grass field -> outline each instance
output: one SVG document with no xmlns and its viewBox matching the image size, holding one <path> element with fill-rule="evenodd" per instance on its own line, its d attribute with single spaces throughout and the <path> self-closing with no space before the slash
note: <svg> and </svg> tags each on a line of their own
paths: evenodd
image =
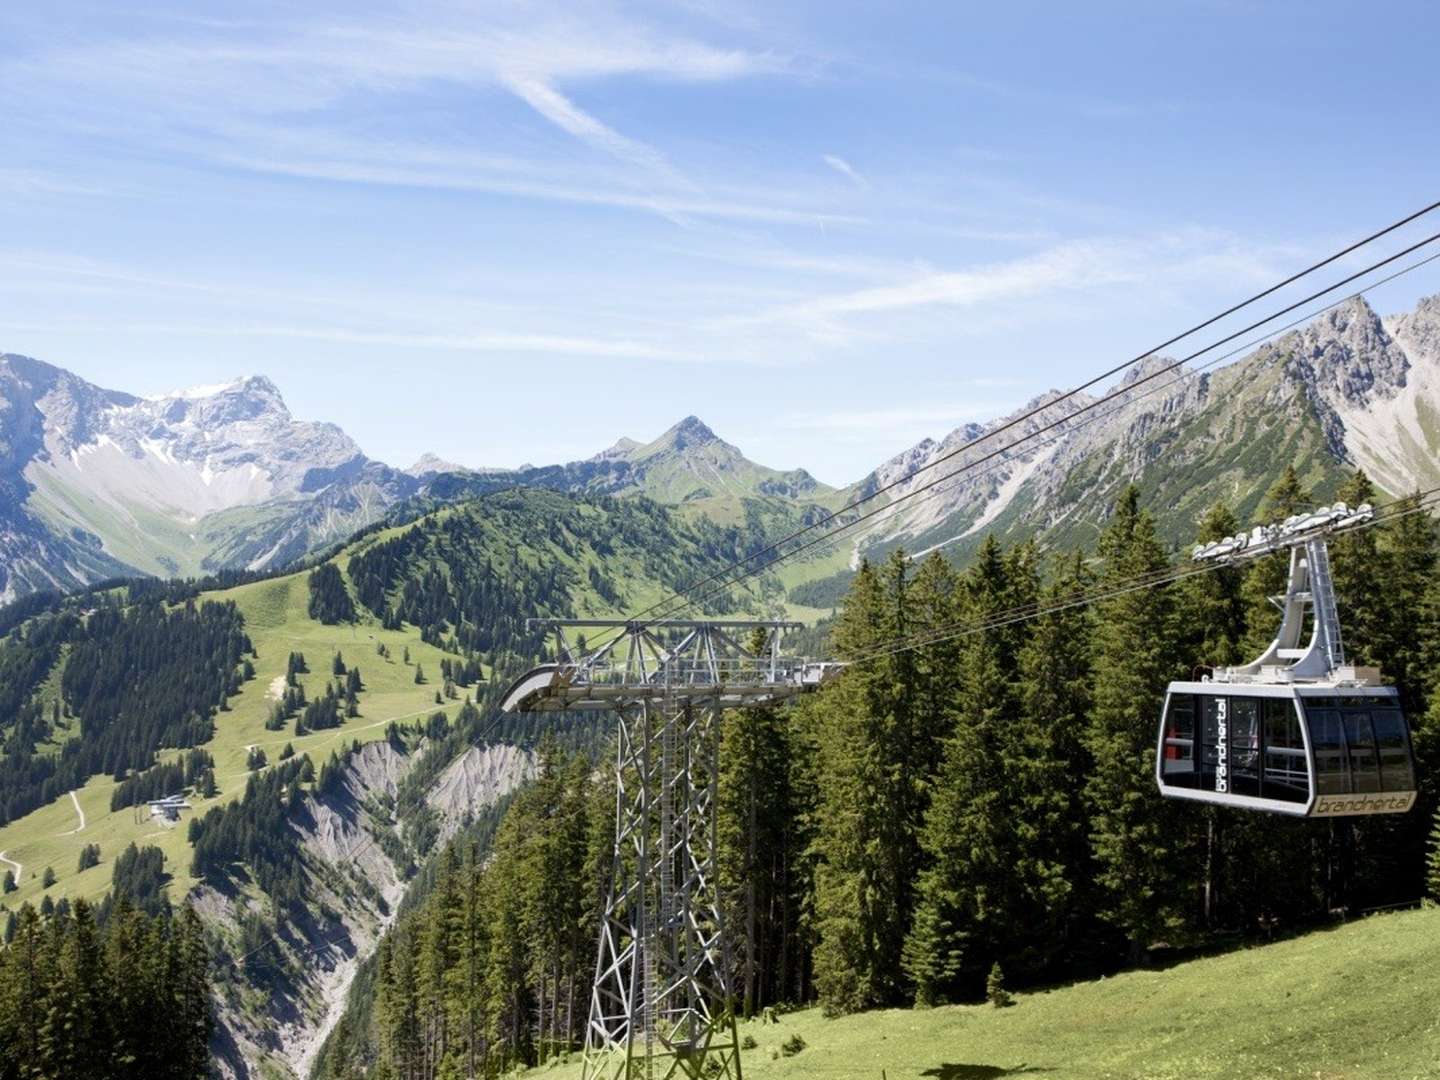
<svg viewBox="0 0 1440 1080">
<path fill-rule="evenodd" d="M 220 794 L 213 800 L 190 799 L 195 810 L 183 816 L 178 826 L 166 828 L 130 808 L 109 812 L 115 782 L 108 776 L 94 776 L 75 794 L 86 817 L 84 830 L 69 794 L 0 829 L 0 852 L 23 867 L 19 890 L 0 899 L 11 910 L 28 901 L 38 904 L 47 891 L 40 887 L 44 868 L 53 868 L 57 881 L 47 892 L 55 899 L 81 896 L 98 901 L 110 887 L 113 858 L 132 842 L 159 846 L 165 854 L 172 900 L 183 896 L 193 882 L 189 876 L 190 848 L 185 834 L 188 818 L 242 795 L 247 778 L 246 759 L 249 746 L 263 747 L 272 765 L 288 741 L 298 754 L 309 752 L 317 768 L 340 746 L 382 738 L 390 721 L 407 722 L 441 709 L 453 714 L 459 703 L 434 704 L 434 692 L 440 684 L 439 660 L 447 654 L 420 641 L 416 628 L 385 632 L 375 621 L 329 627 L 308 619 L 309 591 L 304 573 L 243 585 L 211 596 L 236 601 L 245 617 L 246 629 L 257 650 L 256 675 L 230 703 L 230 709 L 216 715 L 216 736 L 203 747 L 214 756 Z M 270 709 L 272 684 L 284 675 L 290 650 L 303 651 L 312 674 L 300 678 L 311 698 L 323 690 L 335 651 L 361 670 L 365 688 L 360 697 L 361 717 L 348 720 L 339 728 L 295 738 L 291 720 L 288 731 L 268 732 L 263 726 Z M 79 851 L 89 843 L 101 845 L 101 864 L 77 874 Z M 428 681 L 421 686 L 414 682 L 416 661 L 422 666 Z M 389 660 L 376 654 L 381 641 L 391 648 Z M 407 646 L 413 663 L 406 665 L 401 658 Z M 174 760 L 174 751 L 160 755 L 160 760 Z"/>
<path fill-rule="evenodd" d="M 1433 1080 L 1440 1077 L 1440 909 L 1375 917 L 1271 945 L 1017 997 L 1013 1007 L 966 1006 L 921 1010 L 888 1010 L 828 1021 L 815 1009 L 782 1016 L 778 1024 L 745 1023 L 739 1031 L 759 1044 L 741 1057 L 745 1076 L 757 1080 L 979 1080 L 1032 1076 L 1039 1080 Z M 527 1080 L 579 1080 L 578 1063 L 523 1073 Z M 797 1034 L 806 1047 L 794 1056 L 780 1056 L 780 1045 Z"/>
</svg>

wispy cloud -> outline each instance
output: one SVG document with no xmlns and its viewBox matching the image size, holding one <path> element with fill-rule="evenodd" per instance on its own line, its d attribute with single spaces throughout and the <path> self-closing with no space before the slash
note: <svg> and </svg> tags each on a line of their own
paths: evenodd
<svg viewBox="0 0 1440 1080">
<path fill-rule="evenodd" d="M 858 226 L 868 219 L 842 209 L 828 210 L 820 199 L 799 199 L 789 191 L 708 184 L 702 191 L 689 184 L 656 182 L 659 174 L 649 170 L 642 177 L 618 165 L 577 165 L 574 161 L 528 158 L 523 155 L 389 138 L 374 138 L 334 132 L 302 132 L 271 123 L 227 124 L 223 138 L 178 137 L 194 153 L 242 170 L 345 183 L 482 192 L 528 199 L 651 212 L 671 219 L 699 218 L 785 225 Z"/>
<path fill-rule="evenodd" d="M 115 194 L 109 187 L 77 181 L 51 172 L 31 169 L 9 168 L 0 167 L 0 194 L 21 197 L 33 195 L 65 195 L 98 196 Z"/>
<path fill-rule="evenodd" d="M 537 112 L 571 135 L 616 157 L 677 180 L 681 179 L 660 151 L 640 141 L 626 137 L 579 108 L 570 100 L 546 82 L 532 78 L 506 79 L 506 85 Z M 694 186 L 685 181 L 685 187 Z"/>
<path fill-rule="evenodd" d="M 846 160 L 836 155 L 826 154 L 821 156 L 825 164 L 851 181 L 857 187 L 866 191 L 870 186 L 868 180 L 864 177 Z"/>
<path fill-rule="evenodd" d="M 989 308 L 1006 303 L 1070 294 L 1147 281 L 1163 289 L 1165 282 L 1180 283 L 1199 279 L 1214 280 L 1221 277 L 1264 279 L 1273 273 L 1265 254 L 1213 233 L 1196 232 L 1113 240 L 1079 241 L 1058 245 L 1036 254 L 965 270 L 924 273 L 893 284 L 818 296 L 731 321 L 735 324 L 789 324 L 809 330 L 813 335 L 832 340 L 847 336 L 846 322 L 867 316 L 930 308 Z"/>
<path fill-rule="evenodd" d="M 171 36 L 119 37 L 71 47 L 58 47 L 0 64 L 0 92 L 35 115 L 58 102 L 83 103 L 54 112 L 53 122 L 141 140 L 242 166 L 361 182 L 396 183 L 399 173 L 368 154 L 341 164 L 289 159 L 254 139 L 258 128 L 289 132 L 301 144 L 347 134 L 354 143 L 364 141 L 346 107 L 366 97 L 392 99 L 453 86 L 508 93 L 557 130 L 633 170 L 620 184 L 660 197 L 614 196 L 585 194 L 592 164 L 528 147 L 520 156 L 533 172 L 547 166 L 552 184 L 508 180 L 507 193 L 631 207 L 673 217 L 686 213 L 772 220 L 820 220 L 819 214 L 747 212 L 724 197 L 709 197 L 652 143 L 617 129 L 579 101 L 576 94 L 613 78 L 644 78 L 662 82 L 706 83 L 790 71 L 795 61 L 777 54 L 713 46 L 596 9 L 581 11 L 525 5 L 487 9 L 484 15 L 437 7 L 408 20 L 302 17 L 245 35 L 183 22 Z M 454 184 L 412 167 L 407 182 L 484 189 L 496 184 Z M 695 198 L 689 207 L 665 200 L 666 195 Z"/>
<path fill-rule="evenodd" d="M 654 342 L 538 333 L 487 332 L 423 333 L 347 329 L 342 327 L 291 325 L 244 325 L 152 323 L 100 323 L 72 322 L 62 326 L 40 322 L 0 321 L 0 331 L 56 331 L 138 335 L 283 339 L 370 347 L 433 350 L 466 353 L 527 354 L 689 364 L 710 363 L 708 358 Z"/>
</svg>

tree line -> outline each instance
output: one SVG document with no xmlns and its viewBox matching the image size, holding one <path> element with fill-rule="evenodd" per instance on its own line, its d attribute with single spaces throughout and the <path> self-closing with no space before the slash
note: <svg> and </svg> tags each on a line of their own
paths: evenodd
<svg viewBox="0 0 1440 1080">
<path fill-rule="evenodd" d="M 84 899 L 44 919 L 28 904 L 21 908 L 12 928 L 10 943 L 0 954 L 0 1080 L 40 1080 L 57 1076 L 123 1080 L 141 1076 L 161 1080 L 198 1080 L 208 1075 L 208 1043 L 213 1026 L 208 955 L 199 919 L 188 906 L 175 917 L 149 916 L 121 898 L 102 920 Z"/>
</svg>

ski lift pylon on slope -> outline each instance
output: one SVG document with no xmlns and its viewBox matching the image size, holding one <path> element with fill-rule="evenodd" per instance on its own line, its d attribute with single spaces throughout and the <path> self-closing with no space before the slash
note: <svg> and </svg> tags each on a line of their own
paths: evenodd
<svg viewBox="0 0 1440 1080">
<path fill-rule="evenodd" d="M 1341 504 L 1194 549 L 1195 560 L 1234 563 L 1289 548 L 1290 566 L 1286 593 L 1274 599 L 1283 614 L 1275 639 L 1257 660 L 1239 667 L 1216 669 L 1211 678 L 1169 684 L 1157 742 L 1156 781 L 1164 797 L 1300 816 L 1325 817 L 1402 813 L 1413 807 L 1417 792 L 1409 729 L 1395 688 L 1381 685 L 1379 669 L 1346 665 L 1329 565 L 1326 536 L 1374 520 L 1368 503 L 1353 510 Z M 1301 645 L 1305 622 L 1310 624 L 1309 644 Z"/>
</svg>

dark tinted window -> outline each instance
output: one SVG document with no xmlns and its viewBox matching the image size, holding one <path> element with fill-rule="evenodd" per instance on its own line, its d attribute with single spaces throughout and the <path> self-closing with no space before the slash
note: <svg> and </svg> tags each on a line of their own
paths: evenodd
<svg viewBox="0 0 1440 1080">
<path fill-rule="evenodd" d="M 1229 764 L 1231 793 L 1258 797 L 1260 793 L 1260 724 L 1261 698 L 1233 696 L 1229 700 L 1229 727 L 1230 745 Z"/>
<path fill-rule="evenodd" d="M 1414 776 L 1407 724 L 1393 697 L 1350 695 L 1342 698 L 1312 698 L 1307 701 L 1305 711 L 1315 755 L 1318 794 L 1354 794 L 1414 790 Z"/>
<path fill-rule="evenodd" d="M 1353 793 L 1371 793 L 1380 791 L 1379 765 L 1374 736 L 1368 711 L 1346 709 L 1343 714 L 1346 740 L 1348 747 L 1352 789 Z"/>
<path fill-rule="evenodd" d="M 1194 696 L 1187 694 L 1174 694 L 1169 697 L 1164 724 L 1164 739 L 1161 751 L 1161 768 L 1162 780 L 1166 785 L 1190 788 L 1196 787 L 1198 781 L 1196 757 Z"/>
<path fill-rule="evenodd" d="M 1370 714 L 1374 732 L 1379 760 L 1381 789 L 1388 792 L 1415 790 L 1415 783 L 1409 746 L 1408 727 L 1401 712 L 1394 708 L 1376 708 Z"/>
<path fill-rule="evenodd" d="M 1349 778 L 1343 730 L 1338 710 L 1326 708 L 1321 705 L 1307 704 L 1306 710 L 1312 748 L 1314 755 L 1317 795 L 1344 794 L 1350 791 Z"/>
<path fill-rule="evenodd" d="M 1261 704 L 1263 719 L 1264 749 L 1264 763 L 1262 793 L 1263 797 L 1302 803 L 1308 799 L 1309 787 L 1307 760 L 1298 714 L 1291 700 L 1282 698 L 1264 698 Z"/>
</svg>

